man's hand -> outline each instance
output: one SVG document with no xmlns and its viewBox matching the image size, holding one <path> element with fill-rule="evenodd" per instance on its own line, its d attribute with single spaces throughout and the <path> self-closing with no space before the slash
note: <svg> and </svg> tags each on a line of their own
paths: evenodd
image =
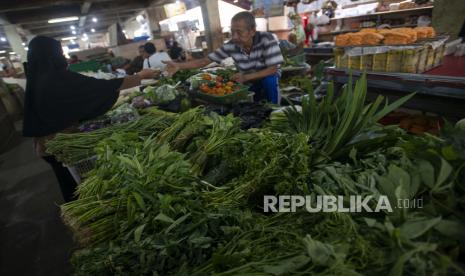
<svg viewBox="0 0 465 276">
<path fill-rule="evenodd" d="M 168 72 L 169 76 L 171 76 L 175 74 L 176 72 L 180 70 L 180 66 L 175 62 L 171 61 L 163 61 L 161 62 L 167 65 L 165 70 Z"/>
<path fill-rule="evenodd" d="M 142 79 L 151 79 L 155 78 L 159 76 L 161 72 L 160 70 L 147 69 L 143 69 L 138 73 L 136 74 Z"/>
<path fill-rule="evenodd" d="M 241 83 L 247 82 L 248 80 L 247 75 L 241 74 L 243 73 L 237 73 L 235 74 L 230 78 L 234 81 Z"/>
</svg>

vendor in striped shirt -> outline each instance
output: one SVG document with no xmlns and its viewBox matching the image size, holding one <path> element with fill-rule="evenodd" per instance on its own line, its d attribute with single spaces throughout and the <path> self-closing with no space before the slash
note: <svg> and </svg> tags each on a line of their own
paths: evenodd
<svg viewBox="0 0 465 276">
<path fill-rule="evenodd" d="M 280 97 L 278 82 L 278 66 L 283 63 L 283 59 L 278 42 L 271 33 L 256 31 L 255 17 L 249 12 L 240 12 L 233 17 L 231 21 L 231 26 L 232 40 L 228 42 L 204 58 L 182 63 L 177 63 L 170 61 L 165 62 L 167 66 L 166 70 L 172 74 L 182 69 L 191 69 L 204 67 L 213 61 L 219 63 L 228 57 L 232 57 L 239 72 L 233 76 L 233 80 L 251 85 L 250 90 L 255 92 L 255 101 L 265 99 L 273 103 L 279 103 Z"/>
</svg>

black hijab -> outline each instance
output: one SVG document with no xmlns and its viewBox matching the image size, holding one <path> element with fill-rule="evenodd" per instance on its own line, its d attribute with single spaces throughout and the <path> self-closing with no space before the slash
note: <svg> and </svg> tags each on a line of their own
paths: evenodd
<svg viewBox="0 0 465 276">
<path fill-rule="evenodd" d="M 67 62 L 62 52 L 61 43 L 49 37 L 37 36 L 28 45 L 27 63 L 25 67 L 26 79 L 27 77 L 23 129 L 23 135 L 27 137 L 40 137 L 60 132 L 82 120 L 93 118 L 103 114 L 111 108 L 118 98 L 118 90 L 122 83 L 123 79 L 101 80 L 85 76 L 67 70 Z"/>
</svg>

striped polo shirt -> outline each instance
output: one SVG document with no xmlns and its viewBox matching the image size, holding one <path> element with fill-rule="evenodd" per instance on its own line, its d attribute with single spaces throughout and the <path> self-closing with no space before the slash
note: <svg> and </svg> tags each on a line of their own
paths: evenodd
<svg viewBox="0 0 465 276">
<path fill-rule="evenodd" d="M 238 70 L 243 73 L 250 73 L 259 71 L 271 66 L 278 65 L 284 62 L 284 60 L 278 43 L 271 33 L 267 32 L 261 32 L 257 31 L 253 38 L 253 45 L 250 54 L 248 54 L 239 46 L 230 41 L 224 44 L 224 45 L 208 55 L 209 59 L 215 62 L 219 63 L 223 60 L 229 57 L 232 57 Z"/>
</svg>

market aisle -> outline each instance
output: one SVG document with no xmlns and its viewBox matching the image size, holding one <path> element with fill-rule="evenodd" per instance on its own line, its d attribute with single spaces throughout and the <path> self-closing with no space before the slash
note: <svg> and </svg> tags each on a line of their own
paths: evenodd
<svg viewBox="0 0 465 276">
<path fill-rule="evenodd" d="M 4 276 L 17 275 L 69 275 L 68 257 L 72 247 L 72 240 L 71 235 L 61 221 L 57 205 L 63 201 L 54 175 L 48 165 L 33 154 L 31 146 L 31 139 L 18 138 L 21 142 L 17 146 L 0 156 L 0 275 Z"/>
</svg>

